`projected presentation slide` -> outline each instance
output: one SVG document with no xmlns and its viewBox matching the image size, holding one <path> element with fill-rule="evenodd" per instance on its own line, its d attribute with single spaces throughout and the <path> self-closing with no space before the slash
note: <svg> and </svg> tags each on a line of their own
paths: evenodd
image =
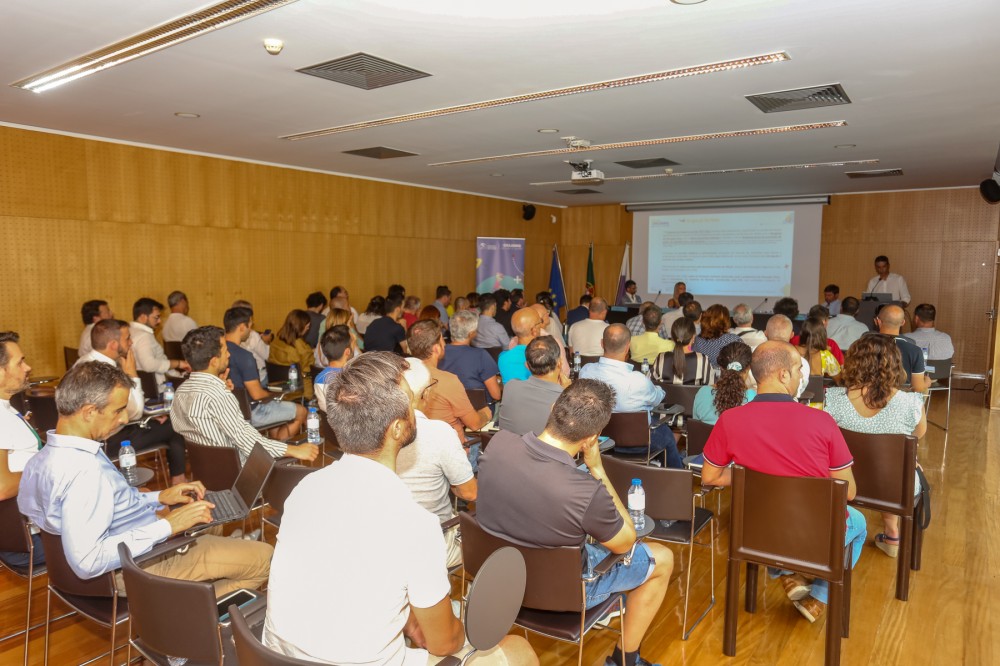
<svg viewBox="0 0 1000 666">
<path fill-rule="evenodd" d="M 756 212 L 718 212 L 707 214 L 654 214 L 649 217 L 648 238 L 648 291 L 672 293 L 675 282 L 684 281 L 688 291 L 698 294 L 731 295 L 757 294 L 768 295 L 788 295 L 791 287 L 794 225 L 794 211 L 787 210 Z"/>
</svg>

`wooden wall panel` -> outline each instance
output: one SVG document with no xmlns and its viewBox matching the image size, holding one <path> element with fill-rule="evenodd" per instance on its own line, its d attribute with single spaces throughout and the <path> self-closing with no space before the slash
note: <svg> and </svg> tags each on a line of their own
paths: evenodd
<svg viewBox="0 0 1000 666">
<path fill-rule="evenodd" d="M 562 234 L 559 248 L 568 300 L 571 307 L 575 307 L 585 288 L 588 250 L 590 243 L 594 243 L 594 263 L 597 294 L 611 301 L 615 297 L 625 244 L 631 240 L 631 216 L 621 205 L 603 205 L 599 206 L 576 207 L 565 210 L 562 215 Z"/>
</svg>

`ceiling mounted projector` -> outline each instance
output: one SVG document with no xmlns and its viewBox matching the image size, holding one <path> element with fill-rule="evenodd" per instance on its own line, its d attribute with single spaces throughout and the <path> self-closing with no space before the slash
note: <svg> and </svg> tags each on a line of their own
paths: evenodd
<svg viewBox="0 0 1000 666">
<path fill-rule="evenodd" d="M 576 162 L 566 161 L 573 169 L 570 182 L 573 184 L 586 185 L 600 185 L 604 183 L 604 173 L 599 170 L 591 168 L 592 160 L 586 160 L 582 162 Z"/>
</svg>

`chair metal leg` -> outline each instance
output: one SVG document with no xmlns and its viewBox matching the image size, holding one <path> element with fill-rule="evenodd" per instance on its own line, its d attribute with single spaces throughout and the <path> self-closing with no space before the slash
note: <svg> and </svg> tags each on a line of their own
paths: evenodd
<svg viewBox="0 0 1000 666">
<path fill-rule="evenodd" d="M 118 596 L 116 594 L 112 596 L 111 631 L 109 658 L 109 662 L 110 666 L 115 666 L 115 645 L 117 622 L 117 612 Z"/>
<path fill-rule="evenodd" d="M 692 564 L 691 559 L 694 544 L 693 535 L 691 543 L 689 547 L 689 562 L 687 580 L 687 584 L 685 590 L 685 607 L 682 628 L 682 640 L 687 640 L 690 635 L 693 631 L 707 615 L 715 605 L 714 582 L 714 518 L 709 521 L 710 533 L 710 539 L 707 545 L 709 550 L 711 574 L 710 577 L 710 603 L 689 628 L 687 626 L 688 605 L 690 592 Z"/>
<path fill-rule="evenodd" d="M 842 636 L 843 604 L 844 594 L 843 582 L 831 582 L 829 586 L 829 605 L 827 615 L 825 661 L 826 666 L 837 666 L 840 662 L 840 652 Z"/>
<path fill-rule="evenodd" d="M 844 583 L 843 606 L 842 629 L 842 638 L 848 638 L 850 629 L 851 599 L 852 579 L 852 568 L 850 565 L 851 560 L 849 558 L 845 560 Z"/>
<path fill-rule="evenodd" d="M 755 613 L 757 604 L 757 599 L 758 575 L 759 567 L 757 564 L 748 562 L 746 566 L 745 610 L 749 613 Z"/>
<path fill-rule="evenodd" d="M 24 666 L 28 666 L 29 660 L 30 627 L 31 607 L 33 585 L 34 565 L 34 555 L 33 548 L 29 547 L 29 563 L 27 583 L 27 596 L 26 609 L 25 632 L 24 659 Z"/>
<path fill-rule="evenodd" d="M 51 615 L 51 588 L 47 587 L 46 619 L 45 623 L 44 646 L 44 653 L 43 662 L 44 666 L 48 666 L 49 646 L 50 623 Z"/>
<path fill-rule="evenodd" d="M 901 601 L 908 601 L 910 566 L 912 556 L 913 542 L 912 544 L 914 526 L 912 514 L 900 517 L 901 528 L 900 533 L 900 546 L 897 559 L 896 586 L 896 598 Z"/>
<path fill-rule="evenodd" d="M 727 590 L 725 616 L 723 644 L 723 654 L 731 657 L 736 655 L 736 638 L 738 619 L 738 601 L 739 591 L 740 561 L 730 558 L 728 564 Z"/>
<path fill-rule="evenodd" d="M 914 571 L 919 571 L 921 567 L 921 563 L 923 536 L 923 531 L 917 523 L 916 514 L 917 508 L 914 511 L 912 537 L 913 543 L 910 560 L 910 568 Z"/>
</svg>

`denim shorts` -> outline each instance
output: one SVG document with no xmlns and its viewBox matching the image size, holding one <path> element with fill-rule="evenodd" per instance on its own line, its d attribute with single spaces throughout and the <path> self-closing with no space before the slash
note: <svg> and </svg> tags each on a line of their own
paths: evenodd
<svg viewBox="0 0 1000 666">
<path fill-rule="evenodd" d="M 640 542 L 636 546 L 629 565 L 620 560 L 609 572 L 591 582 L 586 582 L 587 608 L 590 608 L 606 600 L 614 593 L 631 591 L 646 581 L 652 573 L 655 562 L 647 546 Z M 591 570 L 607 557 L 611 552 L 599 544 L 586 543 L 586 552 Z"/>
<path fill-rule="evenodd" d="M 283 423 L 294 419 L 296 414 L 296 408 L 294 403 L 273 400 L 258 404 L 252 409 L 250 423 L 255 428 L 264 428 L 271 424 Z"/>
</svg>

